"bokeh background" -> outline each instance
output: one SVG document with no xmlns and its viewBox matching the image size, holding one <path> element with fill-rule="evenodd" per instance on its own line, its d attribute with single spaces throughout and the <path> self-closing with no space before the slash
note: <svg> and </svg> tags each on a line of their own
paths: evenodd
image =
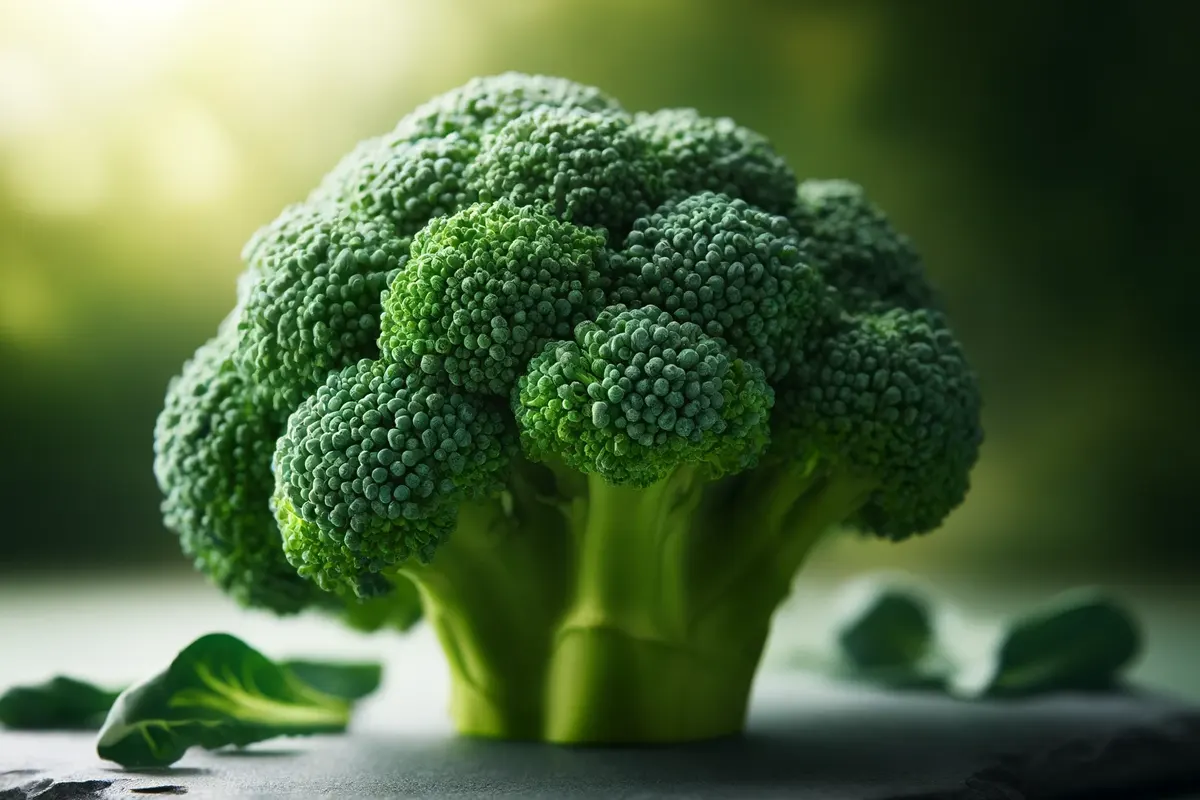
<svg viewBox="0 0 1200 800">
<path fill-rule="evenodd" d="M 602 87 L 633 110 L 682 105 L 734 119 L 769 136 L 802 177 L 849 177 L 863 184 L 921 248 L 985 385 L 987 440 L 969 500 L 938 534 L 901 546 L 839 538 L 821 553 L 814 568 L 845 572 L 883 565 L 1006 581 L 1051 576 L 1057 583 L 1115 580 L 1191 587 L 1200 559 L 1195 498 L 1200 477 L 1196 308 L 1200 165 L 1196 4 L 1097 0 L 759 2 L 690 0 L 223 2 L 185 0 L 0 0 L 0 577 L 188 569 L 160 522 L 151 467 L 151 430 L 168 379 L 232 306 L 240 248 L 252 231 L 306 192 L 354 142 L 388 129 L 418 103 L 475 75 L 512 69 L 560 75 Z"/>
</svg>

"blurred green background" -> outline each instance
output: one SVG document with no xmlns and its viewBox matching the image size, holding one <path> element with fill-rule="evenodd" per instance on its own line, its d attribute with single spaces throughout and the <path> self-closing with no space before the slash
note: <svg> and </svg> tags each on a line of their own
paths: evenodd
<svg viewBox="0 0 1200 800">
<path fill-rule="evenodd" d="M 0 0 L 0 571 L 187 567 L 161 526 L 151 468 L 151 428 L 169 378 L 232 305 L 241 245 L 254 229 L 305 193 L 355 141 L 386 130 L 416 104 L 471 77 L 511 69 L 560 75 L 602 87 L 633 110 L 682 105 L 730 117 L 769 136 L 802 177 L 848 177 L 862 183 L 921 248 L 985 384 L 987 440 L 968 501 L 938 534 L 901 546 L 837 539 L 819 558 L 836 571 L 883 565 L 1001 579 L 1051 575 L 1062 581 L 1119 579 L 1190 584 L 1200 559 L 1193 498 L 1200 472 L 1195 301 L 1200 143 L 1196 4 L 1100 0 L 731 2 L 693 0 L 222 2 L 195 0 Z"/>
</svg>

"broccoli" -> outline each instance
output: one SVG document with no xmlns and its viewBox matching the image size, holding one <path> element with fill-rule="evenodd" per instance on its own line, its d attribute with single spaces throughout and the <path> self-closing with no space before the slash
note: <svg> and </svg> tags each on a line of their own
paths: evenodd
<svg viewBox="0 0 1200 800">
<path fill-rule="evenodd" d="M 601 91 L 560 79 L 509 74 L 475 80 L 430 102 L 345 157 L 308 198 L 253 235 L 236 309 L 173 383 L 156 431 L 156 474 L 164 495 L 164 519 L 203 573 L 242 603 L 282 613 L 319 608 L 364 627 L 404 627 L 423 614 L 443 643 L 452 677 L 452 715 L 463 734 L 571 743 L 672 742 L 739 732 L 770 621 L 805 558 L 830 530 L 844 527 L 893 541 L 934 530 L 964 498 L 982 440 L 978 383 L 910 244 L 853 183 L 797 179 L 765 138 L 732 122 L 681 109 L 631 115 Z"/>
</svg>

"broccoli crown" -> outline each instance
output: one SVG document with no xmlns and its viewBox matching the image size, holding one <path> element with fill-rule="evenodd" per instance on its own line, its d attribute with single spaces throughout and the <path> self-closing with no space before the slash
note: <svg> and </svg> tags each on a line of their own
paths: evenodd
<svg viewBox="0 0 1200 800">
<path fill-rule="evenodd" d="M 510 74 L 475 80 L 419 107 L 388 133 L 365 142 L 343 159 L 313 193 L 256 233 L 247 246 L 238 305 L 215 344 L 206 345 L 172 386 L 156 434 L 158 479 L 166 495 L 165 518 L 200 566 L 234 594 L 282 611 L 320 603 L 309 587 L 368 597 L 388 590 L 399 565 L 431 561 L 476 502 L 512 506 L 534 461 L 560 481 L 563 465 L 625 491 L 686 473 L 712 482 L 798 464 L 818 466 L 804 476 L 846 475 L 872 491 L 848 519 L 862 529 L 894 540 L 934 528 L 963 498 L 981 439 L 976 379 L 940 311 L 913 247 L 853 183 L 797 180 L 765 138 L 732 122 L 678 109 L 632 115 L 599 90 L 560 79 Z"/>
<path fill-rule="evenodd" d="M 279 485 L 275 503 L 287 558 L 298 572 L 329 591 L 348 584 L 360 595 L 369 596 L 375 587 L 366 577 L 413 556 L 428 561 L 453 530 L 457 503 L 465 497 L 479 496 L 495 485 L 510 448 L 512 425 L 495 409 L 451 389 L 440 390 L 417 379 L 400 365 L 367 360 L 330 377 L 289 419 L 287 432 L 279 439 L 275 461 Z"/>
<path fill-rule="evenodd" d="M 413 240 L 411 264 L 395 278 L 384 297 L 382 348 L 392 359 L 405 362 L 413 371 L 444 376 L 467 391 L 507 396 L 526 363 L 549 339 L 567 337 L 575 325 L 595 314 L 604 303 L 599 277 L 608 264 L 603 237 L 595 231 L 555 219 L 532 208 L 517 208 L 505 201 L 474 205 L 451 217 L 434 220 Z"/>
<path fill-rule="evenodd" d="M 631 311 L 618 306 L 600 313 L 596 321 L 578 325 L 574 340 L 550 343 L 532 363 L 516 388 L 514 409 L 526 452 L 537 461 L 556 456 L 580 472 L 597 472 L 614 484 L 651 485 L 683 463 L 705 464 L 714 475 L 740 471 L 754 463 L 768 439 L 768 419 L 774 396 L 759 367 L 737 358 L 722 340 L 706 336 L 697 324 L 677 321 L 653 306 Z"/>
</svg>

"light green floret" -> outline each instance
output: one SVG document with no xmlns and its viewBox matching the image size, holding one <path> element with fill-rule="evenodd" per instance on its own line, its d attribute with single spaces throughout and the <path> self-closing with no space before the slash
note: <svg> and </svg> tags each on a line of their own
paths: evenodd
<svg viewBox="0 0 1200 800">
<path fill-rule="evenodd" d="M 165 497 L 163 504 L 164 525 L 178 536 L 184 553 L 193 559 L 198 570 L 242 605 L 288 615 L 311 609 L 338 614 L 353 627 L 371 630 L 385 626 L 407 629 L 421 617 L 419 600 L 412 586 L 405 586 L 385 600 L 360 602 L 354 598 L 323 592 L 297 574 L 285 559 L 280 533 L 269 506 L 274 484 L 270 461 L 281 426 L 272 409 L 254 394 L 231 360 L 235 329 L 226 323 L 219 335 L 201 347 L 171 384 L 155 430 L 155 474 Z"/>
<path fill-rule="evenodd" d="M 623 236 L 635 219 L 647 213 L 663 199 L 662 166 L 645 141 L 632 129 L 627 116 L 611 113 L 594 113 L 577 109 L 539 108 L 518 117 L 484 139 L 480 154 L 468 172 L 469 184 L 482 201 L 506 198 L 518 206 L 532 206 L 577 225 L 603 227 L 617 237 Z"/>
<path fill-rule="evenodd" d="M 596 321 L 579 324 L 573 341 L 552 343 L 534 360 L 516 388 L 514 408 L 525 451 L 537 461 L 556 457 L 579 472 L 601 474 L 608 482 L 644 487 L 663 479 L 682 463 L 704 469 L 710 479 L 752 465 L 767 440 L 768 417 L 774 397 L 759 368 L 735 357 L 722 341 L 705 336 L 696 324 L 675 322 L 670 315 L 651 307 L 630 311 L 617 307 L 602 313 Z"/>
<path fill-rule="evenodd" d="M 706 191 L 718 192 L 738 198 L 772 213 L 785 214 L 792 206 L 796 193 L 796 180 L 790 167 L 762 135 L 738 125 L 732 119 L 703 117 L 692 109 L 666 109 L 655 112 L 636 114 L 634 128 L 651 146 L 664 166 L 664 184 L 671 193 L 684 196 Z"/>
<path fill-rule="evenodd" d="M 602 303 L 601 272 L 608 267 L 603 237 L 593 230 L 562 222 L 535 210 L 502 202 L 475 205 L 455 215 L 434 221 L 414 239 L 410 264 L 392 283 L 385 296 L 380 344 L 384 353 L 407 364 L 413 371 L 443 378 L 451 384 L 473 393 L 485 393 L 507 398 L 527 362 L 552 338 L 567 338 L 576 324 L 594 314 Z"/>
<path fill-rule="evenodd" d="M 408 240 L 399 237 L 386 218 L 363 221 L 351 216 L 332 218 L 300 206 L 294 232 L 286 241 L 257 250 L 238 321 L 240 339 L 235 357 L 243 373 L 268 393 L 284 417 L 328 378 L 329 373 L 376 355 L 382 291 L 408 260 Z"/>
<path fill-rule="evenodd" d="M 870 202 L 861 186 L 845 180 L 806 180 L 800 185 L 790 217 L 802 238 L 803 255 L 841 295 L 843 307 L 852 313 L 893 308 L 912 310 L 938 307 L 936 295 L 926 276 L 922 260 L 907 237 L 896 231 L 883 213 Z"/>
<path fill-rule="evenodd" d="M 291 415 L 285 435 L 279 440 L 275 456 L 277 486 L 275 504 L 287 558 L 300 574 L 328 591 L 348 586 L 365 597 L 387 588 L 379 572 L 412 558 L 426 563 L 452 532 L 459 502 L 496 490 L 498 474 L 509 454 L 510 427 L 498 412 L 461 394 L 414 380 L 401 366 L 365 360 L 333 377 Z"/>
<path fill-rule="evenodd" d="M 798 237 L 786 218 L 764 212 L 739 199 L 706 192 L 667 205 L 636 222 L 622 249 L 612 260 L 612 301 L 631 306 L 654 305 L 668 312 L 678 320 L 694 323 L 710 336 L 724 338 L 742 357 L 760 364 L 768 379 L 780 379 L 802 360 L 803 348 L 811 333 L 830 322 L 835 312 L 830 292 L 819 272 L 802 261 Z"/>
<path fill-rule="evenodd" d="M 491 76 L 476 78 L 423 104 L 401 120 L 393 134 L 394 138 L 411 140 L 441 137 L 454 133 L 473 139 L 495 130 L 526 112 L 539 108 L 564 108 L 595 112 L 620 112 L 619 103 L 598 89 L 560 78 L 509 72 Z"/>
</svg>

